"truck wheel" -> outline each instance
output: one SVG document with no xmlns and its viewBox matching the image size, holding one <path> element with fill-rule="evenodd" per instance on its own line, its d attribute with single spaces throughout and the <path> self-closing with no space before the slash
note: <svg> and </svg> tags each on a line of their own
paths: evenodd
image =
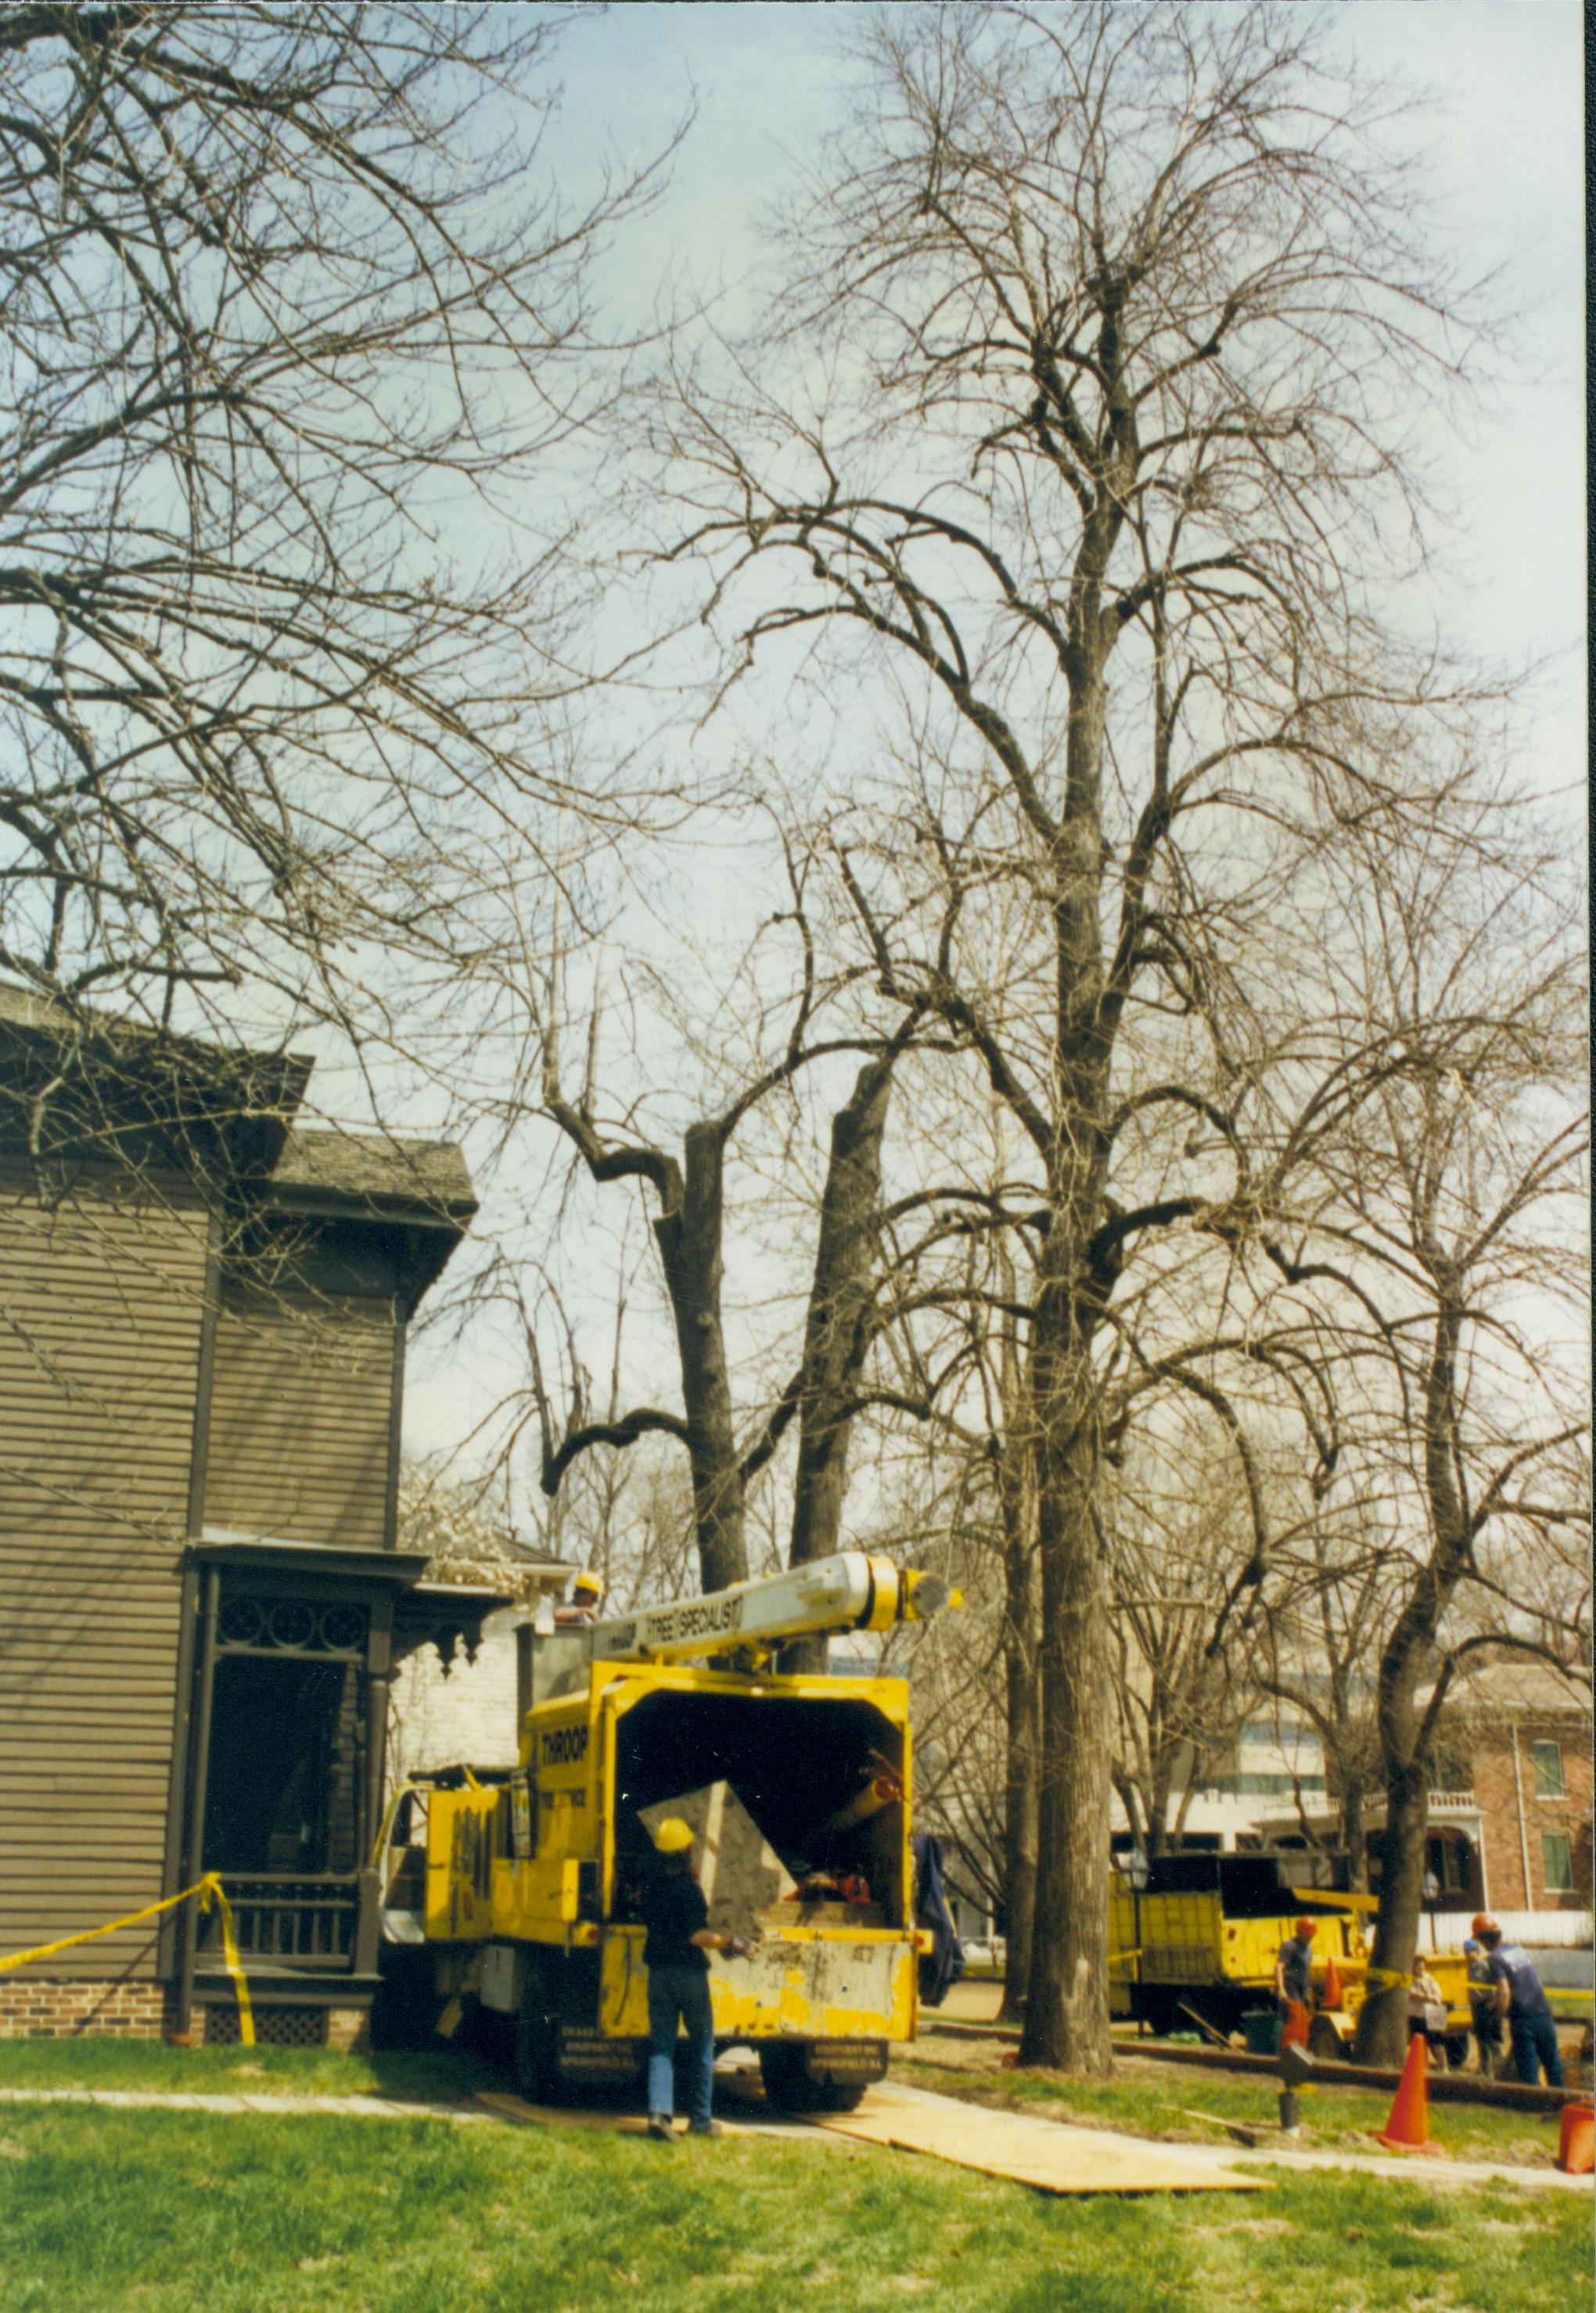
<svg viewBox="0 0 1596 2313">
<path fill-rule="evenodd" d="M 516 2016 L 514 2072 L 518 2092 L 530 2102 L 549 2104 L 561 2102 L 566 2091 L 558 2067 L 558 2021 L 546 2011 L 544 1988 L 535 1971 L 529 1968 L 522 2001 Z"/>
<path fill-rule="evenodd" d="M 803 2047 L 790 2044 L 762 2046 L 758 2054 L 766 2100 L 772 2106 L 800 2114 L 852 2111 L 857 2107 L 864 2092 L 864 2083 L 814 2080 L 806 2065 Z"/>
<path fill-rule="evenodd" d="M 1469 2036 L 1466 2032 L 1447 2035 L 1444 2045 L 1449 2067 L 1455 2071 L 1461 2071 L 1467 2069 L 1469 2049 Z"/>
<path fill-rule="evenodd" d="M 1139 2001 L 1139 2016 L 1149 2024 L 1153 2037 L 1166 2037 L 1182 2019 L 1179 2017 L 1175 2000 L 1172 1996 L 1155 1990 L 1141 1988 Z"/>
</svg>

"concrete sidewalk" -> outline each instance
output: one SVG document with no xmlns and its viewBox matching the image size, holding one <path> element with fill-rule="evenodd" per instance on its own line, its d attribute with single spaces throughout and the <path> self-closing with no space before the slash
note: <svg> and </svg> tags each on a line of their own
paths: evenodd
<svg viewBox="0 0 1596 2313">
<path fill-rule="evenodd" d="M 1530 2190 L 1560 2190 L 1592 2195 L 1592 2176 L 1573 2177 L 1555 2168 L 1529 2168 L 1510 2163 L 1478 2162 L 1443 2158 L 1352 2154 L 1333 2150 L 1314 2150 L 1262 2146 L 1253 2149 L 1206 2148 L 1213 2159 L 1230 2168 L 1246 2169 L 1260 2163 L 1296 2169 L 1352 2170 L 1426 2185 L 1457 2187 L 1499 2182 Z"/>
</svg>

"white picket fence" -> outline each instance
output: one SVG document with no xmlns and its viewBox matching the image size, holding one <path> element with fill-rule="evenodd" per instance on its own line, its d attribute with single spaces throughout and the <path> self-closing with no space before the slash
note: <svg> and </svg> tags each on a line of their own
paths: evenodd
<svg viewBox="0 0 1596 2313">
<path fill-rule="evenodd" d="M 1505 1911 L 1495 1913 L 1504 1939 L 1534 1949 L 1589 1948 L 1592 1943 L 1593 1920 L 1592 1911 Z M 1420 1943 L 1430 1948 L 1456 1948 L 1471 1933 L 1473 1913 L 1442 1913 L 1432 1914 L 1421 1926 Z"/>
</svg>

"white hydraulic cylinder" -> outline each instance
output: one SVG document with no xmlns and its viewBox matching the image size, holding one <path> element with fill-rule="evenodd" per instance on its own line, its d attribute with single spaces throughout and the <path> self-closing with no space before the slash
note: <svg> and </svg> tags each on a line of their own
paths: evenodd
<svg viewBox="0 0 1596 2313">
<path fill-rule="evenodd" d="M 939 1577 L 899 1568 L 888 1559 L 847 1551 L 802 1567 L 594 1624 L 582 1635 L 589 1659 L 636 1658 L 666 1661 L 690 1658 L 799 1636 L 887 1628 L 898 1621 L 926 1619 L 957 1599 Z"/>
</svg>

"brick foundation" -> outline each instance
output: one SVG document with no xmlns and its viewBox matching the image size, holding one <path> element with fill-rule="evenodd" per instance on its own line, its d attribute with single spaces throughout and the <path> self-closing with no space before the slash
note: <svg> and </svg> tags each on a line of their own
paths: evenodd
<svg viewBox="0 0 1596 2313">
<path fill-rule="evenodd" d="M 326 2045 L 329 2048 L 351 2053 L 365 2053 L 369 2048 L 369 2010 L 363 2008 L 333 2008 L 328 2011 Z"/>
<path fill-rule="evenodd" d="M 148 1982 L 109 1981 L 61 1981 L 0 1976 L 0 2039 L 82 2036 L 161 2038 L 166 2020 L 165 1987 Z"/>
</svg>

